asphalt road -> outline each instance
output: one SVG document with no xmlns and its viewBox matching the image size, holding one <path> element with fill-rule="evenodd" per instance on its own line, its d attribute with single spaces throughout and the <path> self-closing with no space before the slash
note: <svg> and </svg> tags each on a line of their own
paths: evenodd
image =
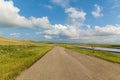
<svg viewBox="0 0 120 80">
<path fill-rule="evenodd" d="M 55 47 L 54 49 L 49 52 L 43 57 L 39 60 L 32 66 L 28 69 L 22 72 L 15 80 L 120 80 L 120 65 L 118 64 L 113 63 L 109 62 L 93 57 L 83 54 L 82 54 L 65 49 L 61 47 Z"/>
</svg>

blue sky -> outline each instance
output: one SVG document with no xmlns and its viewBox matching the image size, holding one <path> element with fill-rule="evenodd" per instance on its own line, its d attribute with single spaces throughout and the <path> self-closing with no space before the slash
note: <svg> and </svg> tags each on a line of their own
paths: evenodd
<svg viewBox="0 0 120 80">
<path fill-rule="evenodd" d="M 91 43 L 91 42 L 98 43 L 120 43 L 120 4 L 120 0 L 28 0 L 0 0 L 0 36 L 11 38 L 26 40 L 44 41 L 53 41 L 64 42 Z"/>
</svg>

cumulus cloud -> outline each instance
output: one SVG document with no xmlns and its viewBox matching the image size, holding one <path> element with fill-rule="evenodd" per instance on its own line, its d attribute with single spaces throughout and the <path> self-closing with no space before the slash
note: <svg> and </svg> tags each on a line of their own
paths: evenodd
<svg viewBox="0 0 120 80">
<path fill-rule="evenodd" d="M 42 28 L 50 28 L 51 25 L 48 19 L 48 17 L 44 17 L 40 18 L 31 17 L 30 20 L 33 26 L 34 24 L 35 27 Z"/>
<path fill-rule="evenodd" d="M 103 43 L 116 42 L 120 40 L 119 38 L 120 36 L 120 25 L 116 24 L 117 25 L 106 25 L 102 27 L 100 26 L 95 26 L 92 30 L 91 28 L 86 30 L 82 30 L 79 32 L 83 34 L 81 36 L 80 34 L 80 39 L 86 42 L 88 41 L 89 42 L 96 42 L 101 43 L 105 42 Z"/>
<path fill-rule="evenodd" d="M 69 5 L 70 0 L 51 0 L 52 3 L 60 6 L 64 8 L 68 7 Z"/>
<path fill-rule="evenodd" d="M 95 26 L 95 30 L 97 33 L 98 34 L 102 34 L 103 36 L 114 35 L 120 35 L 120 25 L 116 24 L 117 25 L 107 25 L 103 27 L 97 26 Z"/>
<path fill-rule="evenodd" d="M 55 36 L 60 39 L 79 39 L 80 35 L 80 28 L 83 24 L 83 23 L 86 18 L 86 13 L 82 10 L 78 10 L 75 8 L 72 7 L 70 8 L 65 9 L 65 13 L 68 15 L 68 19 L 67 17 L 68 21 L 66 25 L 58 24 L 52 25 L 51 29 L 45 31 L 45 34 Z M 89 25 L 88 25 L 89 27 L 91 26 Z"/>
<path fill-rule="evenodd" d="M 96 18 L 103 16 L 103 13 L 101 13 L 102 11 L 102 7 L 96 4 L 93 6 L 95 7 L 95 11 L 92 11 L 92 15 Z"/>
<path fill-rule="evenodd" d="M 85 12 L 82 10 L 78 10 L 75 8 L 72 7 L 70 8 L 65 9 L 65 13 L 67 13 L 68 17 L 67 21 L 69 25 L 76 27 L 81 27 L 83 23 L 86 18 L 86 12 Z"/>
<path fill-rule="evenodd" d="M 15 27 L 13 26 L 25 27 L 34 28 L 32 27 L 36 26 L 40 28 L 46 28 L 50 27 L 50 25 L 49 21 L 47 17 L 37 18 L 32 17 L 28 19 L 24 16 L 22 16 L 19 14 L 20 10 L 19 8 L 15 7 L 12 0 L 7 1 L 5 0 L 0 0 L 0 26 L 8 26 L 6 27 L 10 26 Z"/>
<path fill-rule="evenodd" d="M 52 29 L 48 30 L 45 31 L 45 34 L 52 35 L 56 35 L 57 37 L 58 39 L 58 37 L 62 39 L 75 39 L 79 37 L 79 30 L 78 30 L 75 28 L 69 25 L 65 25 L 57 24 L 55 25 L 54 26 L 53 24 Z"/>
<path fill-rule="evenodd" d="M 68 16 L 73 19 L 79 19 L 83 21 L 86 19 L 86 17 L 85 19 L 86 13 L 84 11 L 80 10 L 80 11 L 75 8 L 71 7 L 72 8 L 68 8 L 64 11 L 69 14 L 68 15 Z"/>
<path fill-rule="evenodd" d="M 0 0 L 0 25 L 1 25 L 5 26 L 3 25 L 7 26 L 11 25 L 12 26 L 30 26 L 29 20 L 28 20 L 23 16 L 21 16 L 18 14 L 19 12 L 21 10 L 13 5 L 13 1 L 10 1 Z"/>
<path fill-rule="evenodd" d="M 90 27 L 90 25 L 86 25 L 88 28 L 84 30 L 85 29 L 78 29 L 72 26 L 68 25 L 55 24 L 57 25 L 53 25 L 51 29 L 45 31 L 44 33 L 48 35 L 55 36 L 57 36 L 53 38 L 56 38 L 60 40 L 63 39 L 61 40 L 66 40 L 70 41 L 74 40 L 74 42 L 91 42 L 104 43 L 102 42 L 106 43 L 119 41 L 120 39 L 119 40 L 120 34 L 120 25 L 116 24 L 117 25 L 106 25 L 102 27 L 100 26 L 96 26 L 93 28 Z"/>
<path fill-rule="evenodd" d="M 84 23 L 85 19 L 86 21 L 86 17 L 87 13 L 82 10 L 78 10 L 78 9 L 72 7 L 68 8 L 67 7 L 66 5 L 69 5 L 69 0 L 52 0 L 52 2 L 65 8 L 65 13 L 68 15 L 67 20 L 68 21 L 67 24 L 64 25 L 60 24 L 56 24 L 52 25 L 49 20 L 47 16 L 39 18 L 32 17 L 28 18 L 27 18 L 24 16 L 22 16 L 19 14 L 20 10 L 19 8 L 15 7 L 12 0 L 0 0 L 0 26 L 16 26 L 21 27 L 38 28 L 42 28 L 44 31 L 44 33 L 40 32 L 37 32 L 35 33 L 37 37 L 41 34 L 42 35 L 44 39 L 51 40 L 55 40 L 55 39 L 72 41 L 85 42 L 115 42 L 120 40 L 120 25 L 116 24 L 117 25 L 111 25 L 99 26 L 91 27 L 91 25 L 85 24 Z M 92 15 L 96 18 L 104 15 L 102 13 L 102 7 L 96 4 L 95 5 L 95 11 L 92 11 Z M 21 37 L 21 34 L 19 33 L 11 33 L 10 36 L 16 38 Z M 86 26 L 87 28 L 88 29 L 84 29 L 81 27 Z M 30 36 L 32 35 L 27 35 Z"/>
</svg>

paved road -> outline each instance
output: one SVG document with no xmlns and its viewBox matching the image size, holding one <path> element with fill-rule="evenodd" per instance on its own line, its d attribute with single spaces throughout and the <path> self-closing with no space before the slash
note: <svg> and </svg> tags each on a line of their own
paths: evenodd
<svg viewBox="0 0 120 80">
<path fill-rule="evenodd" d="M 108 62 L 94 57 L 89 56 L 75 52 L 68 50 L 65 49 L 61 47 L 55 47 L 54 49 L 49 52 L 43 57 L 32 66 L 28 69 L 22 72 L 16 79 L 17 80 L 120 80 L 120 65 L 118 64 Z"/>
</svg>

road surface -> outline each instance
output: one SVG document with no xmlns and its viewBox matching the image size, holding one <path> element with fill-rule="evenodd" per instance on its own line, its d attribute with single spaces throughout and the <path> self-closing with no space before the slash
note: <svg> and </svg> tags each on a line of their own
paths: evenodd
<svg viewBox="0 0 120 80">
<path fill-rule="evenodd" d="M 15 80 L 120 80 L 120 65 L 118 64 L 113 63 L 109 62 L 93 57 L 83 54 L 82 54 L 65 49 L 61 47 L 55 47 L 54 49 L 49 52 L 43 57 L 39 60 L 32 66 L 28 69 L 22 72 Z"/>
</svg>

